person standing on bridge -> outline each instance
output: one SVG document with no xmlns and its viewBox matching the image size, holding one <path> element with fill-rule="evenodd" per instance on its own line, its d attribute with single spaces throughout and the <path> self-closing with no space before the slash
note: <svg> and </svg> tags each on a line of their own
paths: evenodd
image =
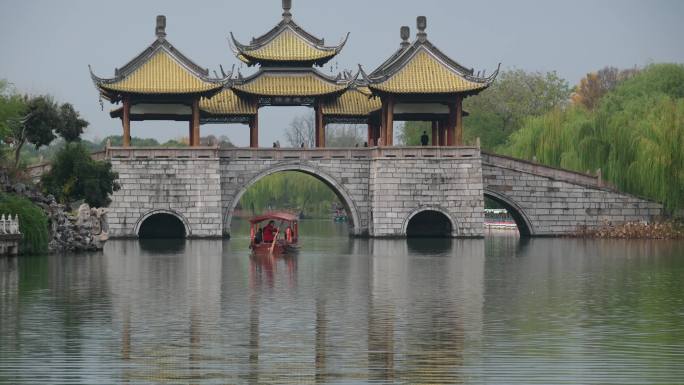
<svg viewBox="0 0 684 385">
<path fill-rule="evenodd" d="M 424 131 L 420 139 L 421 141 L 421 145 L 423 146 L 427 146 L 429 142 L 429 138 L 426 132 L 427 131 Z"/>
</svg>

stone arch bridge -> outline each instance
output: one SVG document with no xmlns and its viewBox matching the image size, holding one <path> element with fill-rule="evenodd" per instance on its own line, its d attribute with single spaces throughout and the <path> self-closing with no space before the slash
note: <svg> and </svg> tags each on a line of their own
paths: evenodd
<svg viewBox="0 0 684 385">
<path fill-rule="evenodd" d="M 188 237 L 217 237 L 229 235 L 232 214 L 243 193 L 260 178 L 281 171 L 298 171 L 313 175 L 327 184 L 337 194 L 349 213 L 351 233 L 356 236 L 405 237 L 410 221 L 421 213 L 428 211 L 446 219 L 453 237 L 479 237 L 484 235 L 484 196 L 490 197 L 509 209 L 524 236 L 560 236 L 576 232 L 580 228 L 598 226 L 606 222 L 647 221 L 662 214 L 662 206 L 615 190 L 602 184 L 598 177 L 544 166 L 526 161 L 485 153 L 474 147 L 404 147 L 337 149 L 291 149 L 137 148 L 108 148 L 106 155 L 119 175 L 120 190 L 114 193 L 109 215 L 110 237 L 136 237 L 143 222 L 158 213 L 176 216 L 182 224 Z"/>
</svg>

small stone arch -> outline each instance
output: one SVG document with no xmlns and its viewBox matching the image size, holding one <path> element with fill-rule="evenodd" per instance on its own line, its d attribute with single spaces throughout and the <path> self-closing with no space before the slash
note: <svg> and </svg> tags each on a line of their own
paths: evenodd
<svg viewBox="0 0 684 385">
<path fill-rule="evenodd" d="M 407 236 L 407 232 L 409 225 L 410 221 L 418 214 L 425 212 L 431 211 L 436 212 L 441 214 L 448 219 L 451 225 L 451 237 L 457 237 L 459 232 L 458 223 L 447 210 L 441 207 L 437 206 L 422 206 L 415 209 L 409 213 L 403 221 L 401 230 L 403 236 Z"/>
<path fill-rule="evenodd" d="M 484 191 L 484 196 L 492 199 L 506 208 L 515 222 L 518 228 L 518 230 L 521 236 L 534 236 L 535 231 L 531 221 L 523 209 L 514 201 L 509 197 L 498 192 L 486 189 Z"/>
<path fill-rule="evenodd" d="M 162 214 L 170 215 L 178 219 L 183 225 L 186 238 L 191 238 L 192 234 L 191 228 L 187 219 L 181 214 L 177 212 L 172 210 L 160 209 L 155 209 L 147 212 L 140 217 L 137 221 L 134 228 L 135 237 L 139 237 L 139 233 L 142 226 L 145 221 L 151 217 L 155 215 Z"/>
<path fill-rule="evenodd" d="M 224 225 L 226 230 L 229 230 L 232 222 L 232 213 L 242 197 L 247 190 L 258 181 L 266 176 L 285 171 L 297 171 L 305 173 L 315 177 L 326 184 L 340 199 L 346 210 L 351 216 L 352 231 L 353 235 L 361 235 L 361 227 L 360 218 L 356 204 L 352 198 L 350 193 L 333 177 L 317 168 L 308 164 L 295 163 L 291 164 L 280 164 L 262 171 L 250 179 L 235 195 L 225 215 Z"/>
</svg>

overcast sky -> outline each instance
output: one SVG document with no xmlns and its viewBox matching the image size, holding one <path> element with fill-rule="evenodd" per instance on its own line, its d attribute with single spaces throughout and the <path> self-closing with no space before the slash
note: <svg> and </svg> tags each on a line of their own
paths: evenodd
<svg viewBox="0 0 684 385">
<path fill-rule="evenodd" d="M 330 64 L 338 70 L 353 69 L 360 63 L 369 73 L 399 46 L 399 26 L 408 25 L 415 36 L 415 16 L 426 15 L 428 20 L 428 39 L 445 53 L 465 66 L 492 71 L 500 61 L 504 69 L 519 68 L 531 71 L 554 71 L 574 85 L 584 74 L 608 65 L 623 68 L 658 62 L 684 62 L 684 1 L 587 1 L 546 1 L 364 0 L 293 0 L 292 12 L 298 24 L 330 45 L 337 44 L 347 32 L 352 33 L 346 47 Z M 155 15 L 167 15 L 167 39 L 199 65 L 218 71 L 219 63 L 227 70 L 239 62 L 230 51 L 227 39 L 231 30 L 242 43 L 266 32 L 281 19 L 281 0 L 147 1 L 104 1 L 0 0 L 0 77 L 12 82 L 20 92 L 35 94 L 50 93 L 60 102 L 71 102 L 91 124 L 85 136 L 90 139 L 121 133 L 121 121 L 109 118 L 108 111 L 113 107 L 106 102 L 103 112 L 88 72 L 88 63 L 100 77 L 111 77 L 115 68 L 123 65 L 154 41 Z M 301 107 L 273 107 L 260 109 L 260 144 L 266 145 L 278 139 L 284 142 L 282 133 L 294 116 L 313 112 Z M 132 122 L 132 135 L 162 140 L 187 135 L 187 123 L 165 122 Z M 227 135 L 237 145 L 248 145 L 248 127 L 243 125 L 203 125 L 202 134 Z M 253 70 L 242 67 L 243 75 Z"/>
</svg>

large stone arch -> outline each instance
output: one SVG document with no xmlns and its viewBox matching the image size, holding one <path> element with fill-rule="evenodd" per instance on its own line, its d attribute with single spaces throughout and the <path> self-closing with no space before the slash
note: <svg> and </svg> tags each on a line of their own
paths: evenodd
<svg viewBox="0 0 684 385">
<path fill-rule="evenodd" d="M 166 214 L 171 215 L 175 217 L 181 221 L 185 229 L 185 234 L 186 238 L 192 238 L 192 230 L 186 217 L 177 211 L 164 209 L 154 209 L 148 211 L 138 218 L 135 224 L 134 229 L 134 233 L 136 237 L 138 237 L 141 226 L 146 220 L 152 216 L 159 214 Z"/>
<path fill-rule="evenodd" d="M 485 197 L 489 197 L 506 208 L 518 227 L 518 230 L 521 236 L 531 236 L 535 235 L 535 230 L 531 220 L 522 208 L 512 199 L 504 194 L 485 188 L 483 192 Z"/>
<path fill-rule="evenodd" d="M 352 218 L 352 231 L 353 235 L 362 235 L 361 222 L 357 205 L 350 194 L 344 186 L 329 174 L 310 164 L 304 163 L 281 163 L 260 171 L 241 187 L 233 197 L 231 202 L 227 207 L 227 211 L 224 215 L 224 228 L 229 231 L 232 220 L 232 214 L 244 193 L 253 185 L 258 181 L 266 176 L 285 171 L 296 171 L 305 173 L 315 177 L 326 184 L 338 197 Z"/>
<path fill-rule="evenodd" d="M 444 215 L 450 221 L 452 230 L 451 237 L 458 237 L 459 233 L 459 223 L 446 209 L 439 206 L 422 206 L 413 210 L 405 217 L 401 227 L 401 232 L 402 236 L 406 236 L 410 220 L 419 213 L 429 211 L 433 211 L 438 212 Z"/>
</svg>

